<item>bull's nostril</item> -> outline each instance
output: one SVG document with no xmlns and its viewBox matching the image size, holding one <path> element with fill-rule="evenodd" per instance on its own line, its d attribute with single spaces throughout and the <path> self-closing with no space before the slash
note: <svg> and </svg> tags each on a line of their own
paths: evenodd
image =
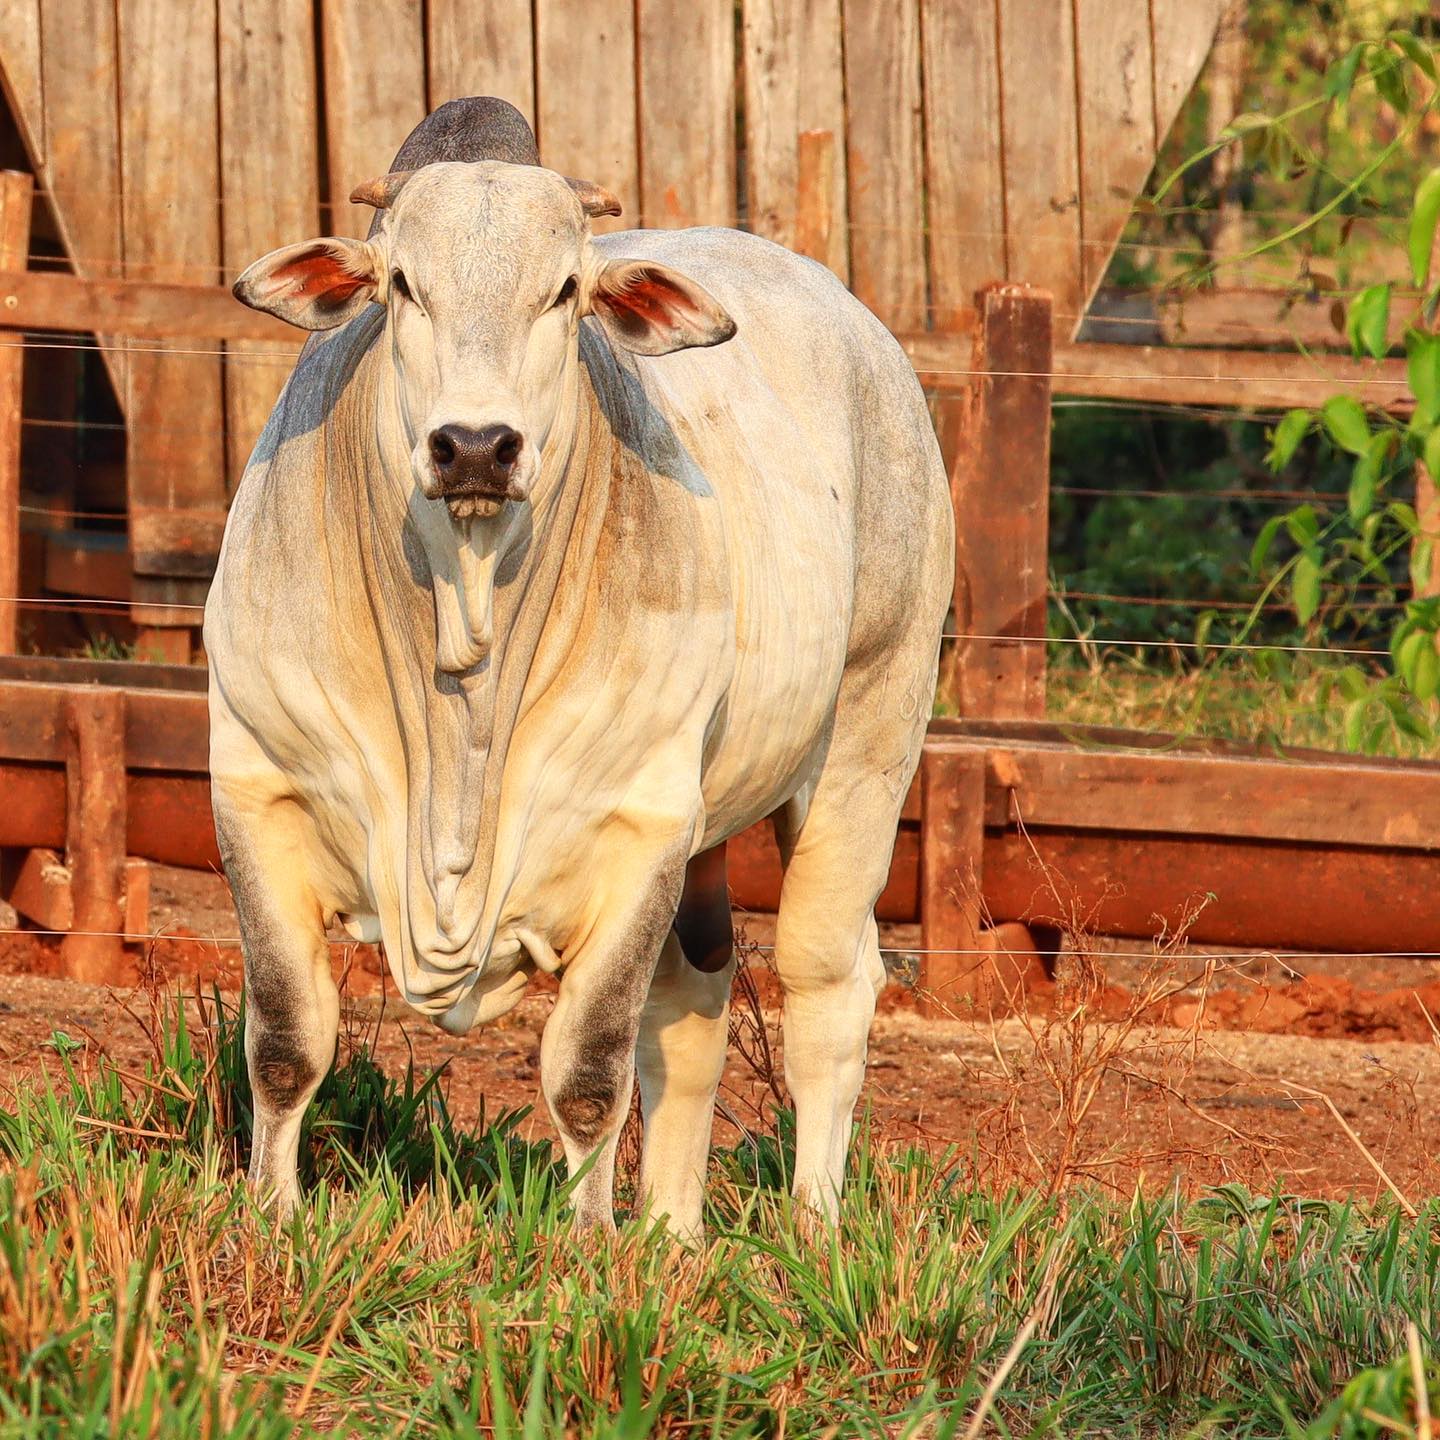
<svg viewBox="0 0 1440 1440">
<path fill-rule="evenodd" d="M 430 447 L 432 459 L 438 468 L 446 469 L 454 464 L 456 457 L 456 449 L 454 441 L 441 429 L 433 433 L 430 440 Z"/>
<path fill-rule="evenodd" d="M 521 434 L 509 429 L 500 439 L 494 451 L 494 457 L 497 465 L 506 469 L 512 468 L 518 461 L 523 442 Z"/>
</svg>

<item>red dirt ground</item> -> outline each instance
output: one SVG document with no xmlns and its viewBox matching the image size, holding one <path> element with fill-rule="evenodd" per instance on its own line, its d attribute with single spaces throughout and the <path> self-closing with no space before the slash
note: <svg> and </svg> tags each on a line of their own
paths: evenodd
<svg viewBox="0 0 1440 1440">
<path fill-rule="evenodd" d="M 1380 1171 L 1417 1203 L 1440 1186 L 1440 1046 L 1428 1017 L 1440 1018 L 1440 976 L 1432 964 L 1390 957 L 1287 964 L 1224 961 L 1209 990 L 1197 989 L 1207 957 L 1186 954 L 1173 962 L 1166 990 L 1192 985 L 1145 1009 L 1137 999 L 1148 966 L 1120 945 L 1093 986 L 1063 957 L 1057 981 L 1030 985 L 1025 1018 L 921 1020 L 914 990 L 894 980 L 884 993 L 872 1038 L 865 1099 L 882 1137 L 958 1149 L 964 1162 L 998 1183 L 1044 1185 L 1082 1179 L 1126 1192 L 1137 1182 L 1199 1186 L 1231 1181 L 1323 1195 L 1374 1195 L 1385 1187 Z M 147 965 L 158 983 L 193 995 L 197 982 L 235 991 L 241 974 L 235 919 L 218 878 L 161 871 L 152 902 L 151 925 L 167 932 L 144 952 L 132 950 L 108 987 L 66 980 L 58 943 L 41 936 L 0 934 L 0 1088 L 33 1082 L 56 1063 L 55 1031 L 84 1042 L 82 1065 L 102 1052 L 132 1070 L 151 1056 L 142 1000 L 127 995 Z M 377 1055 L 387 1068 L 446 1066 L 451 1106 L 462 1119 L 515 1106 L 534 1106 L 530 1129 L 550 1134 L 539 1089 L 538 1041 L 554 988 L 538 985 L 511 1015 L 461 1040 L 430 1027 L 396 1001 L 374 947 L 336 945 L 336 969 L 348 966 L 349 1026 L 374 1033 Z M 739 996 L 717 1130 L 722 1141 L 764 1121 L 783 1067 L 775 981 L 761 950 L 751 962 L 754 1001 Z M 767 917 L 746 917 L 744 930 L 761 947 L 770 936 Z M 898 929 L 881 940 L 903 951 L 917 942 L 913 931 Z M 775 1059 L 756 1063 L 762 1035 Z"/>
</svg>

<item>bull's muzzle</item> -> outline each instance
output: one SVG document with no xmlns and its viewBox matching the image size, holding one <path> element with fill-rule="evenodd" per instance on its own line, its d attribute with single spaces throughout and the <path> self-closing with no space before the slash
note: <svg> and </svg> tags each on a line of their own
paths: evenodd
<svg viewBox="0 0 1440 1440">
<path fill-rule="evenodd" d="M 430 461 L 440 496 L 455 510 L 488 510 L 508 499 L 525 499 L 526 491 L 520 480 L 521 460 L 525 442 L 523 436 L 509 425 L 495 424 L 477 428 L 449 423 L 432 431 L 428 443 Z"/>
</svg>

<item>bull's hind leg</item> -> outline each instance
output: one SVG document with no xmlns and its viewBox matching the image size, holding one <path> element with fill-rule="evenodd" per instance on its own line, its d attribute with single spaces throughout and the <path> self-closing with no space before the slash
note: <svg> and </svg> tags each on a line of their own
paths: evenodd
<svg viewBox="0 0 1440 1440">
<path fill-rule="evenodd" d="M 298 1201 L 298 1147 L 304 1111 L 335 1058 L 340 1002 L 331 971 L 321 908 L 304 875 L 300 814 L 287 802 L 267 805 L 258 816 L 226 802 L 216 793 L 214 809 L 220 849 L 240 920 L 246 975 L 245 1049 L 254 1105 L 254 1128 L 249 1179 L 260 1198 L 287 1215 Z"/>
<path fill-rule="evenodd" d="M 855 1106 L 862 1086 L 876 997 L 885 979 L 873 909 L 887 878 L 900 810 L 914 765 L 919 729 L 911 723 L 892 724 L 889 734 L 846 735 L 842 710 L 824 767 L 808 798 L 802 795 L 776 818 L 777 836 L 786 865 L 777 924 L 775 961 L 784 992 L 783 1028 L 785 1077 L 796 1108 L 797 1147 L 793 1187 L 795 1195 L 832 1219 L 837 1212 Z"/>
<path fill-rule="evenodd" d="M 694 1243 L 701 1238 L 704 1183 L 710 1148 L 715 1097 L 725 1060 L 733 956 L 718 970 L 705 973 L 686 960 L 675 932 L 665 943 L 642 1017 L 637 1056 L 644 1121 L 642 1187 L 653 1216 L 666 1216 L 669 1228 L 679 1239 Z"/>
</svg>

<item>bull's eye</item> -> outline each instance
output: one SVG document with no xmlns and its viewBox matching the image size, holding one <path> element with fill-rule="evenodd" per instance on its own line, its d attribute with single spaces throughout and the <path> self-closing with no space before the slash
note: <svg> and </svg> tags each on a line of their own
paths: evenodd
<svg viewBox="0 0 1440 1440">
<path fill-rule="evenodd" d="M 413 296 L 408 283 L 402 271 L 397 268 L 391 274 L 391 284 L 394 291 L 406 300 L 412 300 Z"/>
<path fill-rule="evenodd" d="M 572 299 L 576 294 L 578 287 L 576 277 L 572 275 L 565 280 L 552 303 L 552 308 L 558 308 Z"/>
</svg>

